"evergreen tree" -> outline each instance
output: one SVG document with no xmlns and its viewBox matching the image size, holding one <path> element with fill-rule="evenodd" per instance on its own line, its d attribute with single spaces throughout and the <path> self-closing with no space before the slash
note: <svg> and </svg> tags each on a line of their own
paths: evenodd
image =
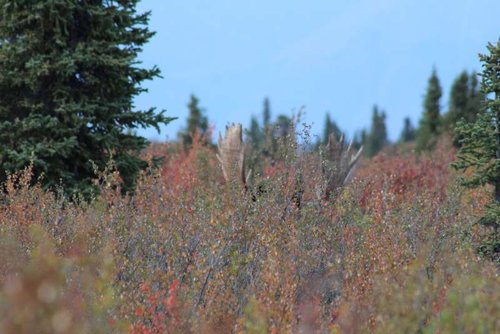
<svg viewBox="0 0 500 334">
<path fill-rule="evenodd" d="M 90 194 L 94 168 L 103 169 L 112 158 L 122 178 L 125 191 L 132 189 L 138 172 L 147 167 L 147 163 L 139 158 L 138 153 L 149 144 L 146 139 L 135 134 L 134 128 L 154 126 L 159 132 L 159 126 L 173 120 L 155 112 L 154 108 L 144 111 L 134 110 L 133 98 L 146 90 L 140 85 L 146 80 L 150 80 L 159 75 L 159 68 L 141 69 L 137 56 L 143 46 L 154 34 L 147 29 L 149 13 L 141 14 L 135 13 L 138 0 L 110 1 L 84 1 L 0 0 L 0 181 L 4 181 L 7 173 L 19 170 L 32 162 L 35 176 L 43 175 L 43 185 L 48 188 L 63 184 L 67 192 Z"/>
<path fill-rule="evenodd" d="M 193 93 L 190 97 L 190 100 L 187 106 L 189 111 L 189 114 L 187 120 L 187 126 L 185 130 L 180 133 L 180 137 L 181 137 L 185 147 L 187 149 L 191 147 L 192 141 L 196 133 L 204 140 L 208 130 L 208 119 L 204 114 L 204 110 L 199 107 L 199 100 Z"/>
<path fill-rule="evenodd" d="M 440 131 L 440 100 L 442 95 L 442 91 L 437 74 L 434 68 L 428 83 L 427 91 L 425 96 L 423 105 L 424 109 L 423 115 L 417 132 L 416 143 L 416 147 L 417 151 L 427 150 L 432 149 L 437 141 Z"/>
<path fill-rule="evenodd" d="M 443 129 L 454 135 L 454 145 L 458 147 L 459 145 L 460 139 L 455 130 L 458 121 L 462 119 L 467 122 L 471 123 L 475 121 L 481 109 L 480 105 L 483 98 L 482 94 L 478 90 L 478 82 L 476 73 L 472 72 L 470 76 L 465 70 L 455 79 L 450 92 L 450 99 L 448 112 L 443 116 Z"/>
<path fill-rule="evenodd" d="M 252 116 L 251 118 L 250 127 L 247 133 L 248 138 L 254 147 L 260 147 L 263 142 L 263 135 L 257 119 L 256 117 Z"/>
<path fill-rule="evenodd" d="M 404 120 L 404 124 L 402 132 L 400 138 L 400 142 L 410 142 L 414 140 L 415 140 L 416 135 L 416 131 L 414 127 L 411 122 L 411 120 L 408 116 Z"/>
<path fill-rule="evenodd" d="M 361 141 L 360 141 L 362 146 L 366 147 L 368 139 L 368 134 L 366 130 L 367 129 L 362 129 L 360 136 Z"/>
<path fill-rule="evenodd" d="M 444 115 L 443 120 L 443 129 L 452 133 L 453 133 L 455 125 L 459 120 L 468 116 L 469 81 L 469 76 L 467 72 L 463 71 L 455 80 L 452 85 L 450 93 L 449 108 L 448 112 Z"/>
<path fill-rule="evenodd" d="M 367 137 L 365 128 L 360 131 L 356 131 L 353 138 L 353 148 L 357 150 L 358 150 L 362 147 L 365 147 L 366 149 L 366 137 Z"/>
<path fill-rule="evenodd" d="M 264 100 L 263 107 L 263 123 L 264 129 L 266 129 L 270 127 L 271 117 L 270 102 L 269 98 L 266 97 Z"/>
<path fill-rule="evenodd" d="M 277 117 L 274 128 L 274 136 L 277 138 L 286 138 L 289 134 L 290 127 L 292 123 L 292 120 L 287 116 L 282 114 Z"/>
<path fill-rule="evenodd" d="M 331 120 L 329 113 L 328 114 L 327 112 L 324 126 L 323 139 L 322 141 L 323 145 L 329 144 L 328 143 L 328 139 L 330 134 L 333 133 L 338 140 L 342 134 L 342 133 L 335 121 Z"/>
<path fill-rule="evenodd" d="M 275 141 L 273 137 L 273 127 L 271 123 L 271 113 L 270 100 L 266 97 L 263 103 L 263 140 L 264 144 L 263 153 L 266 156 L 272 156 L 275 149 L 276 145 Z"/>
<path fill-rule="evenodd" d="M 283 161 L 290 162 L 289 158 L 295 155 L 297 146 L 294 120 L 286 115 L 282 114 L 277 116 L 276 120 L 273 125 L 273 133 L 271 141 L 270 152 L 271 162 L 273 163 L 280 160 Z"/>
<path fill-rule="evenodd" d="M 484 98 L 483 94 L 478 87 L 478 76 L 476 72 L 472 72 L 469 77 L 470 81 L 468 94 L 468 98 L 467 113 L 466 120 L 469 122 L 475 122 L 479 115 L 482 111 L 482 105 Z"/>
<path fill-rule="evenodd" d="M 479 55 L 483 65 L 481 90 L 484 95 L 483 111 L 474 123 L 469 123 L 464 120 L 458 123 L 457 131 L 461 138 L 461 147 L 458 153 L 458 161 L 454 164 L 455 168 L 463 170 L 471 169 L 473 173 L 471 177 L 464 182 L 467 187 L 476 187 L 488 184 L 494 187 L 494 196 L 487 208 L 485 216 L 479 221 L 483 224 L 492 227 L 493 232 L 480 247 L 481 252 L 500 262 L 500 39 L 496 45 L 488 44 L 489 55 Z"/>
<path fill-rule="evenodd" d="M 367 156 L 372 157 L 376 155 L 388 142 L 387 133 L 385 122 L 386 115 L 384 111 L 379 112 L 378 107 L 375 105 L 373 109 L 372 122 L 370 132 L 366 136 L 366 152 Z"/>
<path fill-rule="evenodd" d="M 256 117 L 252 115 L 250 123 L 250 126 L 246 133 L 247 138 L 245 148 L 245 164 L 252 172 L 252 176 L 260 175 L 262 172 L 264 166 L 263 161 L 265 138 L 264 138 L 262 130 Z"/>
</svg>

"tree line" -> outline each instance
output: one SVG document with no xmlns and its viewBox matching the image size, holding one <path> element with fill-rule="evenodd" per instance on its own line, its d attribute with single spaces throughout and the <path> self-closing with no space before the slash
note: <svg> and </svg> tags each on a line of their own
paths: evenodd
<svg viewBox="0 0 500 334">
<path fill-rule="evenodd" d="M 459 122 L 463 120 L 468 123 L 474 123 L 483 111 L 484 95 L 479 88 L 478 73 L 463 71 L 454 80 L 450 90 L 449 101 L 446 111 L 443 107 L 442 101 L 443 91 L 436 69 L 433 69 L 428 81 L 427 88 L 423 100 L 421 117 L 417 128 L 413 125 L 410 117 L 405 117 L 398 143 L 405 143 L 414 142 L 416 153 L 433 149 L 440 135 L 446 133 L 453 137 L 453 142 L 456 147 L 460 147 L 460 138 L 455 129 Z M 261 123 L 256 116 L 252 116 L 246 134 L 249 142 L 258 147 L 268 144 L 276 137 L 286 137 L 289 128 L 293 120 L 285 114 L 279 114 L 274 122 L 271 122 L 271 114 L 270 99 L 266 97 L 263 103 Z M 373 106 L 370 129 L 358 131 L 354 136 L 353 141 L 355 146 L 363 146 L 366 157 L 373 157 L 390 143 L 386 126 L 387 111 L 381 109 L 377 104 Z M 186 127 L 179 133 L 178 137 L 188 148 L 195 133 L 202 136 L 208 134 L 208 123 L 206 111 L 199 107 L 199 98 L 192 94 L 188 106 L 189 113 Z M 330 134 L 334 134 L 339 139 L 343 132 L 330 113 L 326 113 L 322 135 L 318 137 L 314 146 L 326 145 Z"/>
</svg>

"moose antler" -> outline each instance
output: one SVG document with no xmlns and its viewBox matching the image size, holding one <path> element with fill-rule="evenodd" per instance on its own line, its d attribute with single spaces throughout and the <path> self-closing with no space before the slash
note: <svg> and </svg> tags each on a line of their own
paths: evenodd
<svg viewBox="0 0 500 334">
<path fill-rule="evenodd" d="M 233 124 L 226 127 L 224 139 L 219 132 L 218 145 L 218 150 L 217 157 L 221 165 L 224 177 L 227 182 L 240 182 L 246 189 L 250 175 L 250 171 L 245 175 L 245 152 L 242 134 L 242 124 Z"/>
<path fill-rule="evenodd" d="M 326 182 L 326 187 L 324 193 L 325 198 L 329 198 L 331 194 L 335 192 L 339 188 L 347 183 L 349 180 L 354 167 L 361 155 L 363 148 L 362 146 L 357 152 L 354 151 L 352 140 L 347 147 L 344 144 L 345 138 L 343 134 L 338 141 L 333 133 L 328 136 L 328 143 L 323 154 L 321 163 L 322 165 L 322 172 Z"/>
</svg>

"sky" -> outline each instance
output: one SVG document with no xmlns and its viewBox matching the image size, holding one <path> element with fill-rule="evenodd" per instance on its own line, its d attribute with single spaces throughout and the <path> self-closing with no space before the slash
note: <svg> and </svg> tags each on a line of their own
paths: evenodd
<svg viewBox="0 0 500 334">
<path fill-rule="evenodd" d="M 144 110 L 153 106 L 178 119 L 161 128 L 161 134 L 152 129 L 140 130 L 139 134 L 156 141 L 176 139 L 178 131 L 185 127 L 188 112 L 187 105 L 191 94 L 196 94 L 216 134 L 229 123 L 240 123 L 248 127 L 252 114 L 262 122 L 263 98 L 269 97 L 273 119 L 279 114 L 292 115 L 302 108 L 304 112 L 301 121 L 310 125 L 312 135 L 321 135 L 327 111 L 349 138 L 357 131 L 370 126 L 374 104 L 387 113 L 386 123 L 390 139 L 395 141 L 399 137 L 405 117 L 410 117 L 416 127 L 422 113 L 422 102 L 431 70 L 435 67 L 444 92 L 441 104 L 444 112 L 447 108 L 450 85 L 462 70 L 481 72 L 478 53 L 486 53 L 486 44 L 500 39 L 500 0 L 259 0 L 245 1 L 223 0 L 144 0 L 138 6 L 138 12 L 151 11 L 149 28 L 157 33 L 144 48 L 139 58 L 144 67 L 159 66 L 163 76 L 142 85 L 149 90 L 135 99 L 136 110 Z"/>
</svg>

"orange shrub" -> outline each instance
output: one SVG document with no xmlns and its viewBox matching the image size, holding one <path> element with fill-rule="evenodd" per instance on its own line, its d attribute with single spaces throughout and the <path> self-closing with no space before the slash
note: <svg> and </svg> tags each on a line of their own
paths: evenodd
<svg viewBox="0 0 500 334">
<path fill-rule="evenodd" d="M 6 260 L 0 261 L 0 333 L 33 332 L 35 324 L 40 332 L 219 333 L 233 332 L 246 333 L 272 332 L 277 333 L 445 332 L 457 329 L 473 332 L 484 326 L 494 332 L 498 327 L 495 294 L 483 293 L 499 280 L 495 270 L 471 251 L 481 230 L 475 223 L 488 190 L 465 191 L 459 185 L 458 177 L 448 167 L 455 153 L 444 143 L 434 153 L 419 158 L 396 152 L 365 161 L 350 184 L 337 191 L 331 199 L 321 198 L 322 179 L 319 158 L 313 151 L 288 149 L 287 160 L 276 160 L 272 166 L 264 160 L 263 175 L 255 175 L 247 191 L 234 185 L 225 184 L 212 148 L 196 139 L 188 153 L 173 144 L 155 144 L 144 155 L 167 154 L 162 166 L 144 172 L 133 195 L 122 196 L 119 187 L 119 175 L 111 169 L 98 180 L 100 192 L 90 203 L 69 201 L 56 192 L 44 192 L 30 177 L 29 169 L 9 180 L 0 200 L 0 257 Z M 466 310 L 460 309 L 460 290 L 474 302 Z M 463 288 L 475 282 L 486 290 Z M 481 324 L 471 316 L 484 313 Z M 300 208 L 293 196 L 301 195 Z"/>
</svg>

